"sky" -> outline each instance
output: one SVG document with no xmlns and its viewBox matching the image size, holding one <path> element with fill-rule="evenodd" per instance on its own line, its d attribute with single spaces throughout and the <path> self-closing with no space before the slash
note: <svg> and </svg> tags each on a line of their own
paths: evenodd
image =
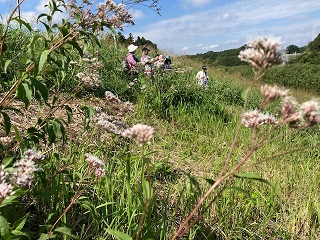
<svg viewBox="0 0 320 240">
<path fill-rule="evenodd" d="M 212 51 L 217 52 L 229 49 L 238 48 L 252 41 L 258 37 L 276 37 L 281 39 L 283 49 L 292 44 L 302 47 L 306 45 L 316 37 L 320 32 L 320 0 L 158 0 L 158 6 L 161 7 L 160 15 L 145 6 L 139 5 L 135 5 L 129 8 L 130 13 L 133 15 L 133 19 L 136 24 L 133 26 L 125 27 L 122 34 L 127 37 L 129 33 L 132 33 L 135 39 L 139 36 L 151 41 L 157 45 L 159 49 L 171 54 L 186 54 L 190 55 Z M 25 0 L 21 7 L 22 15 L 27 18 L 31 18 L 42 11 L 44 6 L 48 0 Z M 17 0 L 0 0 L 0 14 L 5 17 L 11 8 L 16 4 Z M 121 1 L 114 0 L 115 3 L 120 3 Z"/>
</svg>

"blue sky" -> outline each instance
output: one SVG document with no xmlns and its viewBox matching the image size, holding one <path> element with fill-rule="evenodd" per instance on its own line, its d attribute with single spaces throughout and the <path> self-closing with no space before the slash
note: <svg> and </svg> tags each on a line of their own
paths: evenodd
<svg viewBox="0 0 320 240">
<path fill-rule="evenodd" d="M 233 48 L 237 48 L 249 42 L 259 36 L 268 36 L 281 37 L 283 49 L 292 43 L 300 47 L 306 45 L 316 37 L 320 32 L 320 0 L 159 0 L 158 4 L 161 8 L 161 16 L 148 8 L 137 5 L 133 6 L 130 11 L 134 17 L 135 26 L 125 28 L 123 33 L 126 37 L 131 32 L 135 38 L 138 36 L 148 39 L 157 44 L 160 49 L 173 54 L 190 54 L 203 53 L 209 51 L 220 51 Z M 31 18 L 35 13 L 39 14 L 47 0 L 25 0 L 21 8 L 21 10 L 26 17 Z M 8 12 L 17 1 L 15 0 L 0 0 L 0 12 L 4 17 Z M 114 0 L 119 4 L 121 1 Z"/>
</svg>

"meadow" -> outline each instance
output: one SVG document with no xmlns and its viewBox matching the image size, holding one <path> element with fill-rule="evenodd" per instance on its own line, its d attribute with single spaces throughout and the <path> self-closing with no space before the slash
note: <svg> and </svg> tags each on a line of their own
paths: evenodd
<svg viewBox="0 0 320 240">
<path fill-rule="evenodd" d="M 319 97 L 303 83 L 289 90 L 301 104 L 293 105 L 293 101 L 284 99 L 285 90 L 265 87 L 265 92 L 261 91 L 263 73 L 268 74 L 269 65 L 250 66 L 251 75 L 241 76 L 217 67 L 208 68 L 210 78 L 208 88 L 198 87 L 195 77 L 201 63 L 182 56 L 172 56 L 174 65 L 171 71 L 157 71 L 152 82 L 141 72 L 137 81 L 125 74 L 120 63 L 127 51 L 126 46 L 117 44 L 112 35 L 102 36 L 96 34 L 100 27 L 112 28 L 107 23 L 95 25 L 98 21 L 87 22 L 86 13 L 75 22 L 70 20 L 59 25 L 43 23 L 46 30 L 42 32 L 35 30 L 26 22 L 13 18 L 0 28 L 1 91 L 0 100 L 0 158 L 2 165 L 0 173 L 0 239 L 219 239 L 316 239 L 320 238 L 319 163 L 319 108 L 314 99 L 311 103 L 307 100 Z M 277 117 L 278 121 L 273 121 L 269 114 L 263 115 L 267 119 L 252 127 L 245 127 L 250 123 L 242 121 L 245 113 L 256 109 L 263 110 Z M 40 16 L 49 22 L 61 6 L 52 1 L 51 14 Z M 266 90 L 275 92 L 277 96 L 266 95 Z M 277 63 L 276 57 L 263 63 Z M 283 110 L 288 103 L 292 104 L 291 110 Z M 299 114 L 298 108 L 304 111 L 304 118 Z M 22 25 L 14 25 L 15 21 Z"/>
</svg>

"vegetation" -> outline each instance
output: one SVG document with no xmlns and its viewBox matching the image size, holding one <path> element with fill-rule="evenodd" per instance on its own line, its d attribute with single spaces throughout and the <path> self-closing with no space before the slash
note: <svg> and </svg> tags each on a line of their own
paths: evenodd
<svg viewBox="0 0 320 240">
<path fill-rule="evenodd" d="M 304 238 L 317 239 L 320 235 L 320 202 L 317 192 L 320 175 L 318 170 L 319 144 L 319 107 L 314 100 L 297 106 L 292 99 L 282 99 L 288 92 L 282 89 L 261 84 L 262 75 L 271 74 L 273 64 L 279 63 L 279 58 L 269 59 L 253 69 L 244 70 L 253 80 L 238 80 L 230 77 L 233 70 L 227 66 L 221 76 L 216 68 L 209 68 L 210 80 L 208 89 L 196 85 L 195 76 L 199 63 L 185 56 L 175 56 L 173 71 L 156 71 L 153 82 L 141 72 L 138 82 L 123 74 L 120 63 L 127 51 L 126 46 L 114 42 L 113 37 L 99 34 L 102 29 L 109 29 L 112 36 L 115 32 L 108 18 L 111 13 L 123 20 L 119 26 L 132 21 L 126 10 L 111 12 L 101 4 L 95 13 L 88 3 L 80 15 L 78 5 L 71 6 L 72 12 L 79 13 L 57 25 L 51 22 L 55 13 L 68 10 L 63 1 L 52 0 L 49 5 L 50 13 L 39 16 L 38 21 L 44 25 L 45 32 L 34 31 L 28 23 L 13 17 L 0 30 L 1 95 L 0 102 L 0 158 L 2 165 L 0 172 L 0 239 L 245 239 L 281 239 Z M 259 109 L 259 116 L 267 117 L 272 125 L 251 125 L 243 121 L 247 128 L 240 127 L 241 115 L 249 121 L 254 109 Z M 305 95 L 310 94 L 306 83 L 302 80 L 294 86 Z M 270 114 L 263 114 L 262 109 L 280 118 L 276 124 Z M 253 61 L 241 48 L 243 57 L 252 65 Z M 14 20 L 21 24 L 21 29 L 12 27 Z M 316 79 L 311 70 L 305 79 Z M 283 110 L 284 103 L 291 104 L 292 108 Z M 240 65 L 236 70 L 247 69 L 247 65 Z M 212 63 L 216 65 L 222 60 L 218 58 Z"/>
</svg>

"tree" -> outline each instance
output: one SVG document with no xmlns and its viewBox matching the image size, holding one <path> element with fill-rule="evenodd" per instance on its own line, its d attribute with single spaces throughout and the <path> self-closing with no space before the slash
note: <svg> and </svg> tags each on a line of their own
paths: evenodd
<svg viewBox="0 0 320 240">
<path fill-rule="evenodd" d="M 127 39 L 126 40 L 127 44 L 130 45 L 128 44 L 133 44 L 134 42 L 134 38 L 132 33 L 129 33 L 129 35 Z"/>
<path fill-rule="evenodd" d="M 296 53 L 300 53 L 301 51 L 301 50 L 298 46 L 291 44 L 293 45 L 289 45 L 286 49 L 286 53 L 291 54 Z"/>
<path fill-rule="evenodd" d="M 117 36 L 118 42 L 122 44 L 126 43 L 126 39 L 121 32 L 118 32 Z"/>
</svg>

